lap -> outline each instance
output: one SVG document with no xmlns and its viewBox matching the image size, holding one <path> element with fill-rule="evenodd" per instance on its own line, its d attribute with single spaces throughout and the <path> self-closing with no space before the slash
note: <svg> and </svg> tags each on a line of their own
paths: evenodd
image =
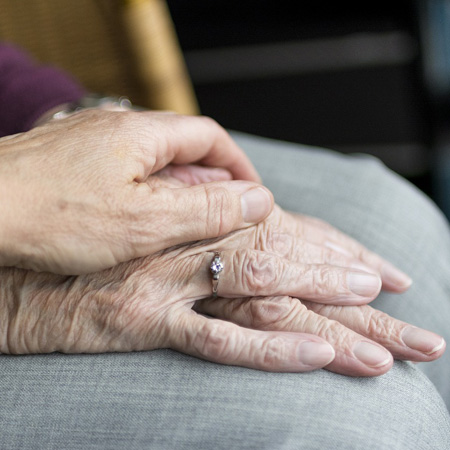
<svg viewBox="0 0 450 450">
<path fill-rule="evenodd" d="M 344 156 L 334 152 L 235 133 L 234 137 L 252 159 L 263 178 L 265 184 L 272 190 L 278 203 L 286 209 L 321 218 L 355 238 L 399 267 L 412 277 L 413 284 L 409 291 L 401 295 L 382 293 L 372 305 L 399 319 L 436 332 L 450 342 L 450 233 L 447 219 L 428 197 L 411 184 L 389 170 L 375 158 L 367 156 Z M 419 365 L 436 386 L 450 409 L 450 349 L 442 358 L 434 362 Z"/>
<path fill-rule="evenodd" d="M 42 355 L 23 357 L 3 356 L 0 368 L 0 397 L 1 403 L 0 416 L 2 447 L 10 450 L 65 449 L 209 449 L 338 449 L 444 449 L 450 446 L 450 424 L 446 408 L 433 386 L 421 372 L 408 363 L 397 363 L 387 375 L 375 378 L 351 378 L 324 371 L 302 374 L 268 373 L 235 367 L 216 365 L 167 350 L 152 352 L 97 355 Z"/>
<path fill-rule="evenodd" d="M 151 352 L 95 355 L 42 355 L 22 357 L 0 356 L 0 424 L 2 445 L 10 450 L 47 449 L 186 449 L 265 449 L 309 449 L 448 448 L 450 444 L 450 424 L 447 410 L 435 387 L 445 396 L 449 359 L 428 365 L 436 367 L 428 373 L 435 385 L 413 364 L 397 362 L 388 374 L 375 378 L 350 378 L 322 370 L 304 374 L 278 374 L 213 364 L 167 350 Z M 377 302 L 381 308 L 396 316 L 446 335 L 445 321 L 450 317 L 447 303 L 450 265 L 446 252 L 450 249 L 447 224 L 438 211 L 425 197 L 385 169 L 375 160 L 363 158 L 346 158 L 336 154 L 235 134 L 236 138 L 255 162 L 279 203 L 285 208 L 321 217 L 362 241 L 412 275 L 415 283 L 409 292 L 397 298 L 383 294 Z"/>
</svg>

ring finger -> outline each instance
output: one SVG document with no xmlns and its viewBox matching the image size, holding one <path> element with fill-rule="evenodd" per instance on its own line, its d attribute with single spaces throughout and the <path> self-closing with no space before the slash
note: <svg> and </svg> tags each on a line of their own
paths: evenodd
<svg viewBox="0 0 450 450">
<path fill-rule="evenodd" d="M 381 280 L 377 275 L 357 270 L 323 264 L 308 264 L 296 263 L 280 257 L 274 254 L 253 250 L 246 249 L 233 251 L 229 250 L 221 252 L 220 260 L 224 268 L 217 276 L 218 280 L 213 281 L 214 277 L 208 269 L 215 258 L 213 253 L 206 252 L 190 258 L 196 258 L 196 265 L 200 268 L 186 286 L 185 294 L 187 298 L 196 300 L 211 295 L 214 284 L 217 288 L 217 295 L 225 297 L 238 297 L 278 295 L 287 295 L 322 303 L 329 303 L 343 305 L 358 305 L 368 303 L 378 295 L 381 287 Z M 184 260 L 184 264 L 192 264 L 192 260 L 188 262 Z"/>
</svg>

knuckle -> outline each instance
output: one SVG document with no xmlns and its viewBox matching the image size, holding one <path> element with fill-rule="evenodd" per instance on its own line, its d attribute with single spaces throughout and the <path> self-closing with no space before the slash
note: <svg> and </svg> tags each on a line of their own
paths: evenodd
<svg viewBox="0 0 450 450">
<path fill-rule="evenodd" d="M 330 319 L 320 316 L 315 316 L 315 328 L 317 331 L 317 335 L 327 340 L 339 343 L 345 341 L 347 332 L 346 334 L 344 327 L 338 321 Z"/>
<path fill-rule="evenodd" d="M 232 349 L 233 334 L 230 329 L 226 334 L 223 330 L 223 326 L 219 325 L 218 321 L 211 319 L 208 323 L 202 326 L 195 337 L 194 347 L 203 355 L 208 358 L 211 358 L 224 360 L 228 359 Z"/>
<path fill-rule="evenodd" d="M 352 348 L 355 336 L 353 331 L 338 320 L 331 319 L 327 317 L 332 310 L 337 311 L 338 318 L 340 315 L 339 311 L 344 312 L 348 307 L 343 307 L 323 305 L 316 303 L 311 303 L 307 302 L 313 309 L 308 311 L 308 324 L 310 331 L 331 343 L 345 353 L 352 354 Z"/>
<path fill-rule="evenodd" d="M 338 321 L 314 314 L 315 315 L 311 314 L 310 320 L 313 324 L 314 333 L 329 342 L 331 342 L 341 348 L 343 348 L 350 345 L 349 336 L 349 330 L 345 327 Z"/>
<path fill-rule="evenodd" d="M 142 116 L 132 111 L 111 112 L 98 110 L 98 114 L 103 114 L 107 122 L 104 129 L 109 131 L 104 135 L 108 141 L 110 153 L 116 157 L 129 170 L 136 170 L 135 166 L 131 162 L 142 159 L 142 155 L 147 153 L 146 149 L 149 148 L 149 142 L 154 142 L 153 133 L 148 129 L 150 128 Z"/>
<path fill-rule="evenodd" d="M 127 155 L 135 157 L 148 154 L 149 144 L 155 145 L 159 142 L 164 146 L 164 137 L 168 132 L 163 129 L 163 125 L 159 123 L 159 130 L 164 132 L 156 133 L 153 125 L 148 115 L 139 113 L 132 111 L 123 111 L 119 112 L 110 112 L 111 117 L 110 122 L 112 129 L 111 137 L 120 141 L 121 145 L 129 144 L 125 146 Z"/>
<path fill-rule="evenodd" d="M 260 252 L 248 252 L 240 253 L 238 252 L 235 256 L 236 259 L 234 267 L 240 268 L 241 274 L 241 278 L 244 289 L 252 295 L 257 295 L 261 293 L 267 294 L 273 291 L 280 281 L 281 277 L 281 265 L 275 256 Z"/>
<path fill-rule="evenodd" d="M 272 252 L 282 257 L 286 258 L 290 258 L 293 253 L 294 244 L 294 240 L 293 236 L 287 233 L 283 233 L 278 231 L 271 225 L 267 225 L 260 228 L 257 237 L 257 249 L 264 251 Z"/>
<path fill-rule="evenodd" d="M 366 333 L 371 336 L 376 337 L 392 336 L 396 334 L 394 328 L 394 324 L 388 315 L 380 311 L 374 309 L 370 308 L 364 308 L 364 311 L 368 311 L 365 315 L 363 311 L 361 311 L 361 315 L 363 315 L 363 323 L 365 323 Z"/>
<path fill-rule="evenodd" d="M 286 359 L 286 344 L 283 338 L 276 336 L 268 338 L 264 341 L 261 347 L 261 357 L 262 363 L 264 367 L 276 367 L 280 361 Z"/>
<path fill-rule="evenodd" d="M 330 249 L 326 247 L 320 247 L 320 258 L 323 264 L 327 264 L 326 263 L 335 265 L 339 265 L 343 267 L 347 266 L 346 265 L 346 261 L 343 255 L 339 254 L 338 254 L 333 250 Z"/>
<path fill-rule="evenodd" d="M 266 341 L 265 342 L 262 347 L 262 362 L 265 367 L 270 367 L 275 366 L 280 359 L 280 354 L 282 347 L 283 343 L 280 338 L 273 338 Z"/>
<path fill-rule="evenodd" d="M 319 297 L 326 297 L 336 292 L 337 289 L 340 284 L 340 275 L 338 271 L 334 268 L 327 266 L 321 267 L 318 271 L 316 268 L 312 269 L 312 285 L 313 293 Z"/>
<path fill-rule="evenodd" d="M 232 230 L 233 220 L 230 220 L 231 216 L 229 211 L 234 211 L 233 205 L 233 201 L 227 190 L 224 188 L 217 187 L 214 189 L 210 189 L 205 186 L 204 190 L 206 210 L 205 213 L 205 224 L 207 228 L 206 233 L 207 235 L 216 237 L 226 234 Z"/>
<path fill-rule="evenodd" d="M 341 308 L 343 307 L 332 305 L 332 306 L 324 304 L 302 300 L 302 304 L 306 310 L 304 314 L 304 322 L 307 327 L 322 336 L 327 334 L 328 330 L 333 333 L 335 332 L 335 328 L 340 326 L 339 322 L 332 319 L 328 318 L 330 311 Z"/>
<path fill-rule="evenodd" d="M 252 327 L 260 329 L 270 329 L 282 327 L 293 320 L 293 316 L 297 314 L 302 306 L 299 301 L 287 296 L 283 296 L 270 299 L 265 299 L 261 300 L 257 299 L 250 301 L 249 306 L 249 312 L 251 319 Z"/>
</svg>

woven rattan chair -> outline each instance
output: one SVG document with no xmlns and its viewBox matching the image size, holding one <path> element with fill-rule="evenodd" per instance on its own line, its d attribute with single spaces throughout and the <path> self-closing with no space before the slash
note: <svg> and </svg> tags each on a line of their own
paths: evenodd
<svg viewBox="0 0 450 450">
<path fill-rule="evenodd" d="M 165 1 L 161 0 L 0 0 L 0 39 L 20 46 L 25 49 L 40 62 L 55 65 L 69 72 L 90 91 L 104 94 L 128 96 L 135 104 L 148 108 L 170 110 L 186 114 L 198 114 L 198 105 L 178 42 L 173 23 Z"/>
</svg>

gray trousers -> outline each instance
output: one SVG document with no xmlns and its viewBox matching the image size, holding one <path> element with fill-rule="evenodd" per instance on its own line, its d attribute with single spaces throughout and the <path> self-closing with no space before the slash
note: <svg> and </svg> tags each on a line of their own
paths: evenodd
<svg viewBox="0 0 450 450">
<path fill-rule="evenodd" d="M 406 449 L 450 449 L 450 419 L 445 403 L 450 406 L 450 349 L 438 362 L 417 365 L 398 361 L 388 374 L 375 378 L 350 378 L 322 370 L 303 374 L 270 373 L 210 363 L 167 350 L 127 354 L 0 356 L 0 448 L 10 450 L 63 449 L 212 449 Z M 331 152 L 234 133 L 235 138 L 251 157 L 280 205 L 285 208 L 323 218 L 399 266 L 415 280 L 411 289 L 403 295 L 381 294 L 373 305 L 396 317 L 439 333 L 450 343 L 450 234 L 447 222 L 432 202 L 416 189 L 386 169 L 376 159 L 360 156 L 345 157 Z"/>
</svg>

